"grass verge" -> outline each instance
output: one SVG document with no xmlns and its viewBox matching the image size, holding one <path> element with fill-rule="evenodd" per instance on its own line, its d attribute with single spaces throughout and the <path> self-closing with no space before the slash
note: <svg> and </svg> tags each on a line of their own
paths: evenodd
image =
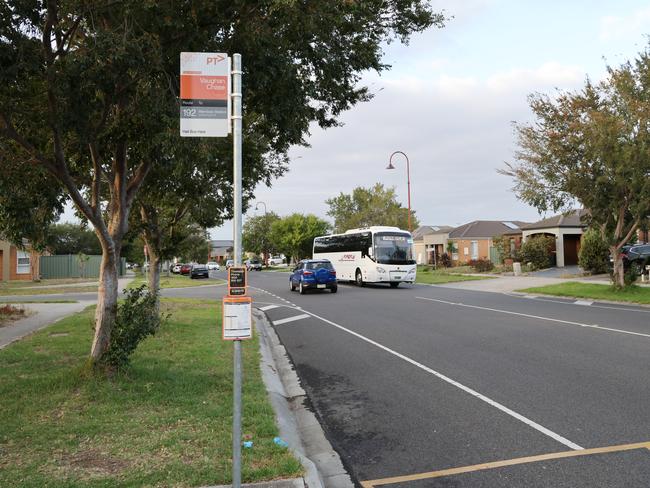
<svg viewBox="0 0 650 488">
<path fill-rule="evenodd" d="M 462 275 L 461 272 L 453 268 L 434 270 L 424 266 L 418 266 L 416 278 L 416 283 L 427 284 L 441 284 L 455 282 L 481 280 L 493 278 L 489 276 Z M 471 273 L 471 270 L 466 271 Z"/>
<path fill-rule="evenodd" d="M 93 286 L 58 287 L 46 288 L 4 288 L 0 289 L 0 296 L 13 296 L 36 295 L 58 294 L 92 292 L 97 292 L 98 286 Z"/>
<path fill-rule="evenodd" d="M 516 291 L 527 293 L 534 293 L 557 296 L 583 298 L 612 301 L 646 304 L 650 304 L 650 288 L 636 286 L 632 286 L 619 290 L 609 285 L 572 282 L 566 282 L 564 283 L 524 289 Z"/>
<path fill-rule="evenodd" d="M 91 344 L 93 308 L 68 318 L 0 351 L 0 480 L 0 486 L 56 486 L 77 487 L 122 486 L 169 486 L 188 487 L 231 483 L 232 345 L 219 339 L 220 302 L 187 300 L 163 300 L 163 308 L 172 315 L 156 336 L 143 342 L 134 355 L 131 366 L 110 380 L 83 377 L 81 372 Z M 288 450 L 272 442 L 277 433 L 273 411 L 260 375 L 257 339 L 244 342 L 243 429 L 244 439 L 253 441 L 253 449 L 243 449 L 242 479 L 249 482 L 296 476 L 301 472 L 301 466 Z"/>
<path fill-rule="evenodd" d="M 199 286 L 220 284 L 226 282 L 222 280 L 204 279 L 192 279 L 188 276 L 174 275 L 166 276 L 166 274 L 161 274 L 160 281 L 160 289 L 169 288 L 181 288 Z M 144 278 L 143 274 L 138 272 L 133 280 L 128 284 L 127 289 L 135 288 L 148 283 Z"/>
</svg>

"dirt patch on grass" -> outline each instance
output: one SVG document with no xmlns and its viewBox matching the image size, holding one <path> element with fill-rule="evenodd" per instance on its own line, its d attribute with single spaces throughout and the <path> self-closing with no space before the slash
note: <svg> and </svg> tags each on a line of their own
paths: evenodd
<svg viewBox="0 0 650 488">
<path fill-rule="evenodd" d="M 87 449 L 68 456 L 64 456 L 61 460 L 61 465 L 64 469 L 73 471 L 77 475 L 83 477 L 113 476 L 118 475 L 129 467 L 130 463 L 125 460 L 114 457 L 95 449 Z"/>
</svg>

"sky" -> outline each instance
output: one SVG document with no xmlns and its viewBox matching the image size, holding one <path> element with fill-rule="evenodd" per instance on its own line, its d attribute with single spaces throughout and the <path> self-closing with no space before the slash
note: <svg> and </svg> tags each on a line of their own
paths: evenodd
<svg viewBox="0 0 650 488">
<path fill-rule="evenodd" d="M 385 46 L 385 61 L 393 67 L 381 74 L 367 73 L 363 80 L 375 96 L 371 101 L 357 105 L 341 116 L 342 127 L 323 130 L 313 126 L 308 147 L 292 148 L 290 170 L 270 187 L 259 185 L 247 216 L 263 214 L 265 206 L 283 216 L 295 212 L 312 213 L 329 220 L 325 200 L 360 186 L 369 187 L 378 182 L 396 188 L 398 200 L 407 206 L 406 160 L 399 154 L 392 159 L 396 170 L 386 170 L 390 154 L 399 150 L 407 154 L 410 162 L 412 207 L 422 225 L 460 225 L 475 220 L 517 220 L 533 222 L 542 218 L 536 210 L 519 201 L 511 191 L 512 180 L 496 171 L 514 160 L 516 141 L 512 123 L 532 121 L 527 98 L 530 94 L 580 89 L 587 77 L 596 81 L 605 77 L 607 65 L 618 66 L 647 47 L 650 30 L 650 5 L 644 1 L 554 0 L 434 0 L 431 4 L 451 18 L 443 29 L 431 29 L 413 36 L 408 46 L 395 43 Z M 232 239 L 232 222 L 226 222 L 222 227 L 209 231 L 213 239 Z"/>
</svg>

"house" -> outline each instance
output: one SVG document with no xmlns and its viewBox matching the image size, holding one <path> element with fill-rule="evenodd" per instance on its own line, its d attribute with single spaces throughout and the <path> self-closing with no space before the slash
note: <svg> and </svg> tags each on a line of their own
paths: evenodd
<svg viewBox="0 0 650 488">
<path fill-rule="evenodd" d="M 452 262 L 455 264 L 464 264 L 471 260 L 482 259 L 487 259 L 496 262 L 498 254 L 494 248 L 492 238 L 498 236 L 505 236 L 510 237 L 512 250 L 518 249 L 522 241 L 522 226 L 528 225 L 528 223 L 519 221 L 498 221 L 478 220 L 460 226 L 453 229 L 449 232 L 448 240 L 454 244 L 454 251 L 452 254 Z"/>
<path fill-rule="evenodd" d="M 586 214 L 586 210 L 574 210 L 568 213 L 556 215 L 525 226 L 523 229 L 523 237 L 524 241 L 539 235 L 549 236 L 554 238 L 554 244 L 550 250 L 552 254 L 552 262 L 558 267 L 563 267 L 578 264 L 578 259 L 582 235 L 587 227 L 584 221 Z"/>
<path fill-rule="evenodd" d="M 23 240 L 23 248 L 21 249 L 10 242 L 6 241 L 0 239 L 0 279 L 3 281 L 26 280 L 39 279 L 40 253 L 36 252 L 31 249 L 27 240 Z"/>
<path fill-rule="evenodd" d="M 234 241 L 232 240 L 210 240 L 210 249 L 209 260 L 218 262 L 223 264 L 226 260 L 232 258 L 233 253 Z"/>
<path fill-rule="evenodd" d="M 418 227 L 412 234 L 414 243 L 413 250 L 413 254 L 418 264 L 436 264 L 440 256 L 445 252 L 449 233 L 454 228 L 449 226 L 430 226 L 426 225 Z"/>
</svg>

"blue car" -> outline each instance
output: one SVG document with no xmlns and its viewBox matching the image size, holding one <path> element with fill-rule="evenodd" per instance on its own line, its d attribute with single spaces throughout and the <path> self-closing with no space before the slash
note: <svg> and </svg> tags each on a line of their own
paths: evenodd
<svg viewBox="0 0 650 488">
<path fill-rule="evenodd" d="M 330 261 L 325 259 L 307 259 L 299 262 L 294 268 L 292 273 L 289 278 L 290 290 L 295 291 L 297 287 L 301 294 L 305 294 L 308 289 L 328 289 L 333 293 L 337 292 L 337 285 L 336 272 Z"/>
</svg>

